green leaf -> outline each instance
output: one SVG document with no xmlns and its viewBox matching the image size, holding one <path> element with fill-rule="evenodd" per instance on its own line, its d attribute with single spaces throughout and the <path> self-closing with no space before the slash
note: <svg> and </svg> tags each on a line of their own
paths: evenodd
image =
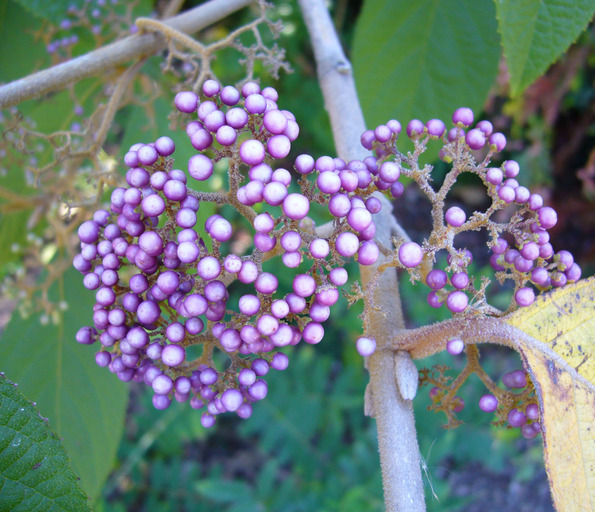
<svg viewBox="0 0 595 512">
<path fill-rule="evenodd" d="M 0 490 L 2 510 L 16 510 L 20 512 L 44 510 L 53 512 L 62 511 L 76 512 L 89 510 L 88 498 L 78 485 L 77 478 L 70 465 L 67 454 L 58 437 L 48 426 L 36 409 L 19 391 L 16 385 L 0 373 Z"/>
<path fill-rule="evenodd" d="M 2 368 L 13 381 L 18 382 L 21 390 L 37 403 L 42 414 L 50 419 L 50 424 L 63 439 L 65 446 L 72 458 L 73 468 L 81 478 L 81 485 L 92 499 L 97 497 L 112 466 L 123 428 L 123 423 L 127 399 L 127 387 L 105 369 L 96 366 L 92 348 L 79 345 L 75 340 L 75 335 L 80 326 L 92 324 L 92 309 L 94 302 L 94 293 L 83 288 L 81 276 L 73 269 L 69 269 L 50 291 L 53 302 L 64 300 L 69 306 L 57 324 L 41 325 L 39 315 L 24 319 L 15 313 L 2 336 L 0 344 L 0 359 Z"/>
<path fill-rule="evenodd" d="M 466 106 L 480 111 L 496 76 L 500 52 L 493 2 L 489 0 L 422 0 L 414 2 L 407 0 L 366 0 L 356 26 L 352 57 L 355 79 L 366 122 L 372 128 L 392 118 L 400 120 L 404 128 L 413 117 L 425 122 L 433 117 L 450 122 L 452 113 L 457 107 Z M 433 157 L 437 155 L 438 145 L 432 145 Z M 402 150 L 408 151 L 412 145 L 401 148 L 404 141 L 399 145 Z"/>
<path fill-rule="evenodd" d="M 46 19 L 56 24 L 66 17 L 66 13 L 71 4 L 80 9 L 85 4 L 84 0 L 14 0 L 27 9 L 32 15 Z"/>
<path fill-rule="evenodd" d="M 237 480 L 204 479 L 195 484 L 195 489 L 200 495 L 216 503 L 222 504 L 225 503 L 235 503 L 239 502 L 245 504 L 253 501 L 252 491 L 250 487 L 244 482 Z"/>
<path fill-rule="evenodd" d="M 548 67 L 560 57 L 585 29 L 595 13 L 595 2 L 591 0 L 499 0 L 495 2 L 500 34 L 510 77 L 511 95 L 518 95 L 547 70 Z"/>
</svg>

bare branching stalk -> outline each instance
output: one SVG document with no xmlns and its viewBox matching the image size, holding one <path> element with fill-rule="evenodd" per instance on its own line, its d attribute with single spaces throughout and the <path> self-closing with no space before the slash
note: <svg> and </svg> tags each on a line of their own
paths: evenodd
<svg viewBox="0 0 595 512">
<path fill-rule="evenodd" d="M 396 384 L 394 352 L 390 344 L 396 332 L 404 330 L 404 321 L 399 296 L 396 270 L 388 269 L 379 281 L 372 296 L 366 299 L 369 329 L 365 333 L 376 338 L 378 349 L 367 361 L 370 374 L 371 392 L 366 394 L 373 403 L 366 403 L 366 409 L 374 412 L 377 423 L 379 447 L 383 478 L 386 510 L 390 512 L 413 512 L 425 510 L 425 505 L 419 453 L 413 411 L 412 402 L 402 397 Z M 338 155 L 346 161 L 365 158 L 368 154 L 360 144 L 360 135 L 366 128 L 357 96 L 350 64 L 344 55 L 330 16 L 322 0 L 299 0 L 316 58 L 319 80 L 330 119 Z M 395 229 L 391 205 L 383 196 L 379 196 L 383 204 L 383 210 L 375 216 L 376 238 L 384 247 L 392 247 L 391 236 Z M 382 255 L 375 266 L 361 267 L 362 288 L 366 289 L 367 285 L 373 278 L 376 268 L 387 260 Z"/>
<path fill-rule="evenodd" d="M 159 33 L 133 35 L 84 55 L 15 81 L 0 87 L 0 110 L 30 99 L 42 96 L 88 77 L 107 72 L 117 66 L 135 59 L 152 55 L 165 48 L 167 44 L 165 37 Z M 254 0 L 212 0 L 204 4 L 164 21 L 166 25 L 178 31 L 188 34 L 197 32 L 238 10 L 251 4 Z"/>
</svg>

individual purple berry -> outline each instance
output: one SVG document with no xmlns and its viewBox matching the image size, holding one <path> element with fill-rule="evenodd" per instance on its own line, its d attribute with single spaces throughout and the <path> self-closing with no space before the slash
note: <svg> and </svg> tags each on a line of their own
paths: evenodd
<svg viewBox="0 0 595 512">
<path fill-rule="evenodd" d="M 429 135 L 433 137 L 439 138 L 443 136 L 446 132 L 446 128 L 444 122 L 438 119 L 430 119 L 426 124 L 426 128 Z"/>
<path fill-rule="evenodd" d="M 486 394 L 481 397 L 479 401 L 479 406 L 482 411 L 490 413 L 496 411 L 498 407 L 498 399 L 494 396 L 490 394 Z"/>
<path fill-rule="evenodd" d="M 466 215 L 464 211 L 460 208 L 455 206 L 448 209 L 445 214 L 445 219 L 448 224 L 453 227 L 460 227 L 466 220 Z"/>
<path fill-rule="evenodd" d="M 406 131 L 408 137 L 412 138 L 416 138 L 423 134 L 424 130 L 424 125 L 421 121 L 417 119 L 413 119 L 408 123 Z"/>
<path fill-rule="evenodd" d="M 467 308 L 468 304 L 468 299 L 467 295 L 463 292 L 458 290 L 450 293 L 449 294 L 446 300 L 446 304 L 448 309 L 453 313 L 461 313 Z"/>
<path fill-rule="evenodd" d="M 188 91 L 184 91 L 177 94 L 174 100 L 176 107 L 180 112 L 189 113 L 193 112 L 197 109 L 198 103 L 198 98 L 196 94 L 192 92 Z"/>
<path fill-rule="evenodd" d="M 464 341 L 459 338 L 455 338 L 448 341 L 446 347 L 449 354 L 454 355 L 458 355 L 462 353 L 464 349 L 465 345 Z"/>
<path fill-rule="evenodd" d="M 500 152 L 504 150 L 506 146 L 507 141 L 505 135 L 499 132 L 497 132 L 490 135 L 489 136 L 488 142 L 490 146 L 493 151 Z"/>
<path fill-rule="evenodd" d="M 356 341 L 356 348 L 359 354 L 363 357 L 369 357 L 375 352 L 376 348 L 376 342 L 375 338 L 371 337 L 365 337 L 361 336 Z"/>
<path fill-rule="evenodd" d="M 455 125 L 459 124 L 465 127 L 469 126 L 473 123 L 474 117 L 473 111 L 469 108 L 465 107 L 460 107 L 453 112 L 452 121 Z"/>
<path fill-rule="evenodd" d="M 465 140 L 470 149 L 474 150 L 478 150 L 484 147 L 486 140 L 485 134 L 481 130 L 477 129 L 472 129 L 467 132 L 465 136 Z"/>
<path fill-rule="evenodd" d="M 405 267 L 409 268 L 413 268 L 417 266 L 421 263 L 423 257 L 423 253 L 421 247 L 417 243 L 413 242 L 405 242 L 399 247 L 398 254 L 399 260 L 401 264 Z"/>
<path fill-rule="evenodd" d="M 287 195 L 283 201 L 283 206 L 282 206 L 284 214 L 289 218 L 295 220 L 300 220 L 307 216 L 309 211 L 310 205 L 308 198 L 298 193 L 294 193 Z"/>
</svg>

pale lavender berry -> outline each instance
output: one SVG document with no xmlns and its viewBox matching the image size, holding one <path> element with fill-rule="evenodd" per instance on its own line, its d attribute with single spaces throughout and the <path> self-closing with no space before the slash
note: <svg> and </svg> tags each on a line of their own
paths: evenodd
<svg viewBox="0 0 595 512">
<path fill-rule="evenodd" d="M 247 113 L 244 109 L 240 108 L 231 108 L 225 115 L 226 123 L 230 126 L 235 129 L 243 129 L 246 125 L 248 121 L 249 117 Z"/>
<path fill-rule="evenodd" d="M 208 97 L 211 97 L 216 95 L 220 91 L 221 87 L 219 83 L 215 80 L 211 79 L 207 79 L 203 84 L 202 91 L 203 89 L 203 94 Z"/>
<path fill-rule="evenodd" d="M 190 113 L 196 110 L 198 105 L 198 98 L 196 94 L 190 91 L 184 91 L 178 93 L 175 97 L 174 102 L 177 109 L 182 112 L 186 113 Z"/>
<path fill-rule="evenodd" d="M 328 243 L 325 239 L 316 239 L 311 242 L 309 247 L 310 253 L 313 258 L 319 259 L 323 259 L 327 257 L 330 251 L 330 247 Z"/>
<path fill-rule="evenodd" d="M 359 185 L 359 181 L 358 177 L 356 173 L 350 170 L 344 169 L 339 172 L 339 176 L 341 181 L 341 186 L 344 190 L 348 192 L 352 192 L 356 190 Z"/>
<path fill-rule="evenodd" d="M 575 263 L 574 263 L 565 271 L 565 275 L 567 279 L 567 282 L 575 282 L 579 280 L 582 274 L 582 271 L 579 265 Z"/>
<path fill-rule="evenodd" d="M 375 242 L 371 240 L 362 243 L 358 251 L 358 263 L 362 265 L 373 265 L 378 260 L 380 253 L 379 249 Z"/>
<path fill-rule="evenodd" d="M 296 295 L 303 298 L 311 296 L 315 292 L 316 288 L 316 282 L 313 277 L 306 274 L 299 274 L 294 278 L 292 287 Z"/>
<path fill-rule="evenodd" d="M 173 382 L 171 378 L 164 374 L 162 374 L 155 377 L 152 382 L 152 387 L 155 393 L 163 395 L 167 395 L 169 393 L 173 390 Z"/>
<path fill-rule="evenodd" d="M 155 141 L 155 148 L 160 155 L 164 156 L 168 156 L 174 153 L 175 149 L 175 143 L 171 138 L 166 136 L 162 136 Z"/>
<path fill-rule="evenodd" d="M 284 199 L 288 196 L 287 186 L 279 182 L 273 181 L 270 183 L 266 184 L 262 192 L 263 199 L 272 206 L 278 206 L 283 203 Z"/>
<path fill-rule="evenodd" d="M 279 110 L 270 110 L 264 114 L 263 119 L 263 125 L 271 134 L 276 135 L 283 134 L 287 127 L 288 121 L 287 117 Z"/>
<path fill-rule="evenodd" d="M 161 359 L 166 366 L 174 367 L 180 365 L 185 359 L 186 354 L 184 348 L 179 345 L 171 344 L 163 348 L 161 356 Z"/>
<path fill-rule="evenodd" d="M 270 295 L 274 293 L 277 289 L 278 285 L 278 281 L 277 277 L 270 273 L 265 272 L 261 272 L 256 280 L 254 284 L 256 290 L 263 294 Z"/>
<path fill-rule="evenodd" d="M 498 191 L 498 196 L 504 203 L 509 204 L 513 202 L 515 200 L 516 196 L 514 188 L 513 188 L 509 186 L 505 185 L 500 187 Z"/>
<path fill-rule="evenodd" d="M 494 396 L 490 394 L 486 394 L 481 397 L 479 401 L 479 406 L 482 411 L 490 413 L 496 411 L 498 406 L 498 399 Z"/>
<path fill-rule="evenodd" d="M 490 146 L 493 151 L 500 152 L 504 150 L 506 146 L 507 141 L 505 135 L 499 132 L 497 132 L 490 135 L 488 141 Z"/>
<path fill-rule="evenodd" d="M 98 240 L 100 232 L 100 226 L 94 221 L 90 220 L 84 222 L 78 229 L 78 235 L 81 242 L 90 243 L 96 242 Z"/>
<path fill-rule="evenodd" d="M 236 329 L 226 329 L 222 331 L 220 337 L 220 341 L 225 351 L 229 352 L 233 352 L 239 349 L 242 342 L 241 337 L 239 333 Z"/>
<path fill-rule="evenodd" d="M 446 347 L 448 352 L 452 355 L 458 355 L 462 353 L 464 349 L 465 345 L 464 341 L 463 340 L 458 338 L 455 338 L 448 341 Z"/>
<path fill-rule="evenodd" d="M 489 168 L 486 173 L 486 181 L 491 184 L 494 185 L 499 185 L 502 183 L 504 175 L 503 174 L 502 170 L 498 168 Z"/>
<path fill-rule="evenodd" d="M 326 194 L 335 194 L 340 190 L 342 186 L 340 176 L 333 171 L 325 171 L 320 173 L 317 179 L 317 185 L 320 191 Z"/>
<path fill-rule="evenodd" d="M 376 140 L 374 131 L 372 130 L 366 130 L 361 136 L 360 141 L 363 147 L 369 150 L 372 150 L 374 141 Z"/>
<path fill-rule="evenodd" d="M 535 211 L 539 210 L 543 205 L 543 198 L 541 195 L 534 193 L 529 196 L 528 205 L 530 210 Z"/>
<path fill-rule="evenodd" d="M 159 157 L 159 155 L 155 148 L 149 145 L 144 145 L 138 149 L 137 154 L 140 164 L 148 166 L 153 165 Z"/>
<path fill-rule="evenodd" d="M 294 231 L 288 231 L 282 235 L 281 240 L 281 246 L 287 251 L 296 251 L 300 248 L 301 242 L 301 237 L 299 233 Z"/>
<path fill-rule="evenodd" d="M 238 383 L 244 386 L 249 386 L 253 384 L 256 380 L 256 376 L 255 372 L 251 369 L 247 368 L 243 368 L 238 374 Z"/>
<path fill-rule="evenodd" d="M 277 182 L 287 187 L 291 184 L 292 179 L 291 178 L 291 174 L 288 170 L 281 168 L 277 168 L 272 174 L 270 181 Z"/>
<path fill-rule="evenodd" d="M 433 137 L 441 137 L 445 134 L 446 128 L 444 122 L 438 119 L 430 119 L 426 124 L 426 128 L 429 135 Z"/>
<path fill-rule="evenodd" d="M 539 257 L 539 247 L 537 243 L 531 241 L 524 244 L 520 250 L 521 256 L 526 259 L 532 261 Z"/>
<path fill-rule="evenodd" d="M 424 130 L 424 125 L 421 121 L 417 119 L 413 119 L 408 123 L 406 131 L 407 135 L 411 138 L 415 138 L 423 134 Z"/>
<path fill-rule="evenodd" d="M 288 303 L 285 300 L 279 299 L 274 301 L 271 305 L 271 313 L 278 319 L 284 318 L 288 315 L 290 311 Z"/>
<path fill-rule="evenodd" d="M 452 121 L 454 125 L 459 124 L 465 127 L 469 126 L 473 123 L 474 117 L 473 111 L 469 108 L 465 107 L 461 107 L 457 109 L 453 112 Z"/>
<path fill-rule="evenodd" d="M 335 194 L 330 198 L 329 203 L 329 211 L 333 216 L 338 218 L 343 217 L 347 215 L 351 209 L 351 202 L 347 194 Z"/>
<path fill-rule="evenodd" d="M 445 219 L 448 224 L 453 227 L 460 227 L 466 220 L 466 215 L 464 211 L 460 208 L 455 206 L 448 209 L 445 214 Z"/>
<path fill-rule="evenodd" d="M 394 182 L 396 183 L 393 183 L 390 189 L 391 194 L 394 198 L 398 198 L 402 196 L 404 192 L 404 186 L 403 184 L 399 182 Z"/>
<path fill-rule="evenodd" d="M 202 154 L 198 154 L 191 157 L 188 162 L 188 171 L 191 177 L 195 179 L 200 181 L 204 181 L 211 177 L 213 173 L 213 163 L 210 158 Z"/>
<path fill-rule="evenodd" d="M 375 214 L 380 212 L 382 208 L 382 204 L 380 200 L 376 197 L 373 196 L 366 199 L 365 204 L 366 209 L 370 212 L 370 213 Z"/>
<path fill-rule="evenodd" d="M 168 408 L 171 403 L 171 399 L 167 396 L 162 394 L 155 394 L 152 398 L 152 402 L 154 407 L 159 410 L 163 410 Z M 118 377 L 120 377 L 120 374 L 118 374 Z"/>
<path fill-rule="evenodd" d="M 221 266 L 219 262 L 216 257 L 210 256 L 205 256 L 198 262 L 197 269 L 198 274 L 202 279 L 207 280 L 211 280 L 216 278 L 220 275 L 221 271 Z"/>
<path fill-rule="evenodd" d="M 245 284 L 254 282 L 257 278 L 259 273 L 258 268 L 254 262 L 247 260 L 242 263 L 242 267 L 238 273 L 238 279 Z"/>
<path fill-rule="evenodd" d="M 207 412 L 204 412 L 201 416 L 201 425 L 205 428 L 210 428 L 214 425 L 216 421 L 216 417 L 212 415 Z"/>
<path fill-rule="evenodd" d="M 376 348 L 376 342 L 375 338 L 371 337 L 365 337 L 361 336 L 356 341 L 356 348 L 359 354 L 363 357 L 369 357 L 375 352 Z"/>
<path fill-rule="evenodd" d="M 520 168 L 519 163 L 513 160 L 508 160 L 504 162 L 502 166 L 504 171 L 507 178 L 514 178 L 518 175 L 520 171 Z"/>
<path fill-rule="evenodd" d="M 454 313 L 458 313 L 462 312 L 467 308 L 468 304 L 468 298 L 466 294 L 461 291 L 457 290 L 450 293 L 449 294 L 446 300 L 447 307 L 450 311 Z"/>
<path fill-rule="evenodd" d="M 486 120 L 482 120 L 477 123 L 476 128 L 480 130 L 488 137 L 492 134 L 493 130 L 493 126 L 492 123 Z"/>
<path fill-rule="evenodd" d="M 261 400 L 265 398 L 268 392 L 268 386 L 266 381 L 259 379 L 248 388 L 248 393 L 252 399 L 257 400 L 255 401 Z"/>
<path fill-rule="evenodd" d="M 405 267 L 409 268 L 413 268 L 417 266 L 421 263 L 423 257 L 423 253 L 421 247 L 417 243 L 413 242 L 405 242 L 399 247 L 398 256 L 400 263 Z"/>
<path fill-rule="evenodd" d="M 216 131 L 215 137 L 218 143 L 224 146 L 229 146 L 233 145 L 237 138 L 237 133 L 235 129 L 228 125 L 221 125 Z"/>
<path fill-rule="evenodd" d="M 226 86 L 221 90 L 220 97 L 222 103 L 229 106 L 233 106 L 237 104 L 240 98 L 240 93 L 235 87 L 231 86 Z"/>
<path fill-rule="evenodd" d="M 335 163 L 333 158 L 329 156 L 321 156 L 316 160 L 315 165 L 316 170 L 320 172 L 334 172 L 336 169 Z"/>
<path fill-rule="evenodd" d="M 218 216 L 214 218 L 207 228 L 206 223 L 205 225 L 207 230 L 213 239 L 222 242 L 228 241 L 231 237 L 233 233 L 233 229 L 231 223 L 222 217 Z"/>
<path fill-rule="evenodd" d="M 451 284 L 457 289 L 461 290 L 467 287 L 469 283 L 469 277 L 467 273 L 463 271 L 452 274 L 451 280 Z"/>
<path fill-rule="evenodd" d="M 374 133 L 375 139 L 379 142 L 386 142 L 391 139 L 392 133 L 389 127 L 385 125 L 379 125 L 379 126 L 375 128 Z"/>
<path fill-rule="evenodd" d="M 260 141 L 251 139 L 243 142 L 240 147 L 239 153 L 241 158 L 243 162 L 249 165 L 257 165 L 263 162 L 265 157 L 265 150 L 264 146 Z"/>
<path fill-rule="evenodd" d="M 318 344 L 323 339 L 324 335 L 324 330 L 323 326 L 319 323 L 313 321 L 307 324 L 302 333 L 302 336 L 305 342 L 311 344 Z"/>
<path fill-rule="evenodd" d="M 555 226 L 557 222 L 557 214 L 553 208 L 549 207 L 541 207 L 537 212 L 538 219 L 539 221 L 539 225 L 544 229 L 549 229 Z"/>
<path fill-rule="evenodd" d="M 391 130 L 394 133 L 398 135 L 401 131 L 401 124 L 398 120 L 390 119 L 386 124 Z"/>
<path fill-rule="evenodd" d="M 364 207 L 357 207 L 351 209 L 347 216 L 347 220 L 350 227 L 352 227 L 355 231 L 360 232 L 365 230 L 372 222 L 372 218 L 370 212 Z"/>
<path fill-rule="evenodd" d="M 307 154 L 302 154 L 297 157 L 294 165 L 297 172 L 301 174 L 307 174 L 311 173 L 314 169 L 315 165 L 315 161 L 313 157 Z"/>
<path fill-rule="evenodd" d="M 443 288 L 447 284 L 448 280 L 448 276 L 446 272 L 440 269 L 434 269 L 430 271 L 426 277 L 426 284 L 433 290 L 438 290 Z"/>
<path fill-rule="evenodd" d="M 380 179 L 387 183 L 394 183 L 399 179 L 400 175 L 400 166 L 396 163 L 391 161 L 387 161 L 380 165 L 378 172 Z"/>
<path fill-rule="evenodd" d="M 223 406 L 226 410 L 230 412 L 234 412 L 238 410 L 244 401 L 244 397 L 240 391 L 232 388 L 224 391 L 221 396 L 221 402 Z"/>
<path fill-rule="evenodd" d="M 255 93 L 247 96 L 245 100 L 245 107 L 247 111 L 251 114 L 261 114 L 265 112 L 267 104 L 266 99 L 261 94 Z"/>
<path fill-rule="evenodd" d="M 468 146 L 473 150 L 477 150 L 481 149 L 485 145 L 486 139 L 485 134 L 481 130 L 477 129 L 470 129 L 465 136 L 465 140 Z"/>
<path fill-rule="evenodd" d="M 271 368 L 272 368 L 278 371 L 282 371 L 286 369 L 289 363 L 289 359 L 287 355 L 279 352 L 277 352 L 273 357 L 270 364 Z"/>
<path fill-rule="evenodd" d="M 149 255 L 152 256 L 157 256 L 163 253 L 164 246 L 163 241 L 159 234 L 154 231 L 146 231 L 141 234 L 138 240 L 138 243 L 141 249 Z"/>
<path fill-rule="evenodd" d="M 285 135 L 281 134 L 279 135 L 275 135 L 268 140 L 267 145 L 267 149 L 269 154 L 274 158 L 278 159 L 282 159 L 286 157 L 289 153 L 291 149 L 291 144 L 290 139 Z"/>
<path fill-rule="evenodd" d="M 337 238 L 335 242 L 335 247 L 337 251 L 341 256 L 346 257 L 350 257 L 354 256 L 357 252 L 359 248 L 360 241 L 356 235 L 350 232 L 342 232 Z"/>
<path fill-rule="evenodd" d="M 329 278 L 332 284 L 336 286 L 343 286 L 347 282 L 348 278 L 348 273 L 346 269 L 338 267 L 331 270 L 329 274 Z"/>
<path fill-rule="evenodd" d="M 309 211 L 310 205 L 308 198 L 298 193 L 293 193 L 288 195 L 283 201 L 283 206 L 282 206 L 284 214 L 289 218 L 295 220 L 300 220 L 307 216 Z"/>
</svg>

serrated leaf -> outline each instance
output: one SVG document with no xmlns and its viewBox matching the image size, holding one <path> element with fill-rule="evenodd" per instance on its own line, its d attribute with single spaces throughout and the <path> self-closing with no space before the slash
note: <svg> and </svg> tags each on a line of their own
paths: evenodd
<svg viewBox="0 0 595 512">
<path fill-rule="evenodd" d="M 560 57 L 585 29 L 595 13 L 595 3 L 591 0 L 497 0 L 495 4 L 504 53 L 510 75 L 511 95 L 518 95 L 547 70 L 548 67 Z"/>
<path fill-rule="evenodd" d="M 518 340 L 520 350 L 528 365 L 539 399 L 546 465 L 555 505 L 559 512 L 591 511 L 595 508 L 595 278 L 589 278 L 538 298 L 532 306 L 519 310 L 507 318 L 507 323 L 528 334 L 531 338 Z"/>
<path fill-rule="evenodd" d="M 36 409 L 14 384 L 3 375 L 0 375 L 0 505 L 2 510 L 16 510 L 23 512 L 42 510 L 52 512 L 64 511 L 73 512 L 89 511 L 88 498 L 78 485 L 77 478 L 70 465 L 67 454 L 58 437 L 41 417 Z"/>
<path fill-rule="evenodd" d="M 356 26 L 352 59 L 356 83 L 366 122 L 372 128 L 392 118 L 400 120 L 404 128 L 411 118 L 418 118 L 424 122 L 432 118 L 439 118 L 449 122 L 454 109 L 465 105 L 477 111 L 481 109 L 496 76 L 500 52 L 493 2 L 489 0 L 424 0 L 413 2 L 406 0 L 366 0 Z M 436 157 L 439 147 L 434 152 Z"/>
<path fill-rule="evenodd" d="M 75 335 L 80 326 L 91 324 L 94 295 L 83 287 L 81 276 L 73 269 L 69 269 L 51 289 L 52 300 L 65 300 L 69 307 L 58 324 L 42 325 L 38 315 L 25 319 L 15 312 L 0 340 L 0 359 L 2 368 L 13 381 L 18 382 L 21 390 L 30 398 L 36 402 L 42 414 L 50 419 L 50 425 L 64 440 L 64 444 L 71 456 L 74 470 L 81 478 L 81 485 L 92 499 L 97 497 L 113 464 L 122 431 L 127 398 L 127 386 L 106 370 L 96 366 L 91 348 L 79 345 L 75 340 Z"/>
</svg>

